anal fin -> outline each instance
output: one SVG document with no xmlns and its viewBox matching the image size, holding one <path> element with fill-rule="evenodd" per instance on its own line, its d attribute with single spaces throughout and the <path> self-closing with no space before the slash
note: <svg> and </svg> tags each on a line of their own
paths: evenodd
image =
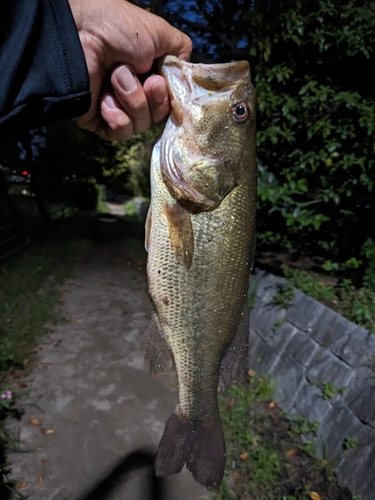
<svg viewBox="0 0 375 500">
<path fill-rule="evenodd" d="M 153 313 L 150 322 L 146 344 L 145 363 L 150 374 L 156 377 L 159 377 L 164 375 L 171 370 L 173 363 L 173 359 L 161 328 L 157 315 Z"/>
<path fill-rule="evenodd" d="M 236 384 L 244 380 L 246 374 L 248 369 L 249 347 L 249 314 L 247 296 L 246 299 L 241 317 L 236 334 L 232 342 L 225 352 L 221 362 L 220 373 L 220 387 L 224 390 L 231 385 Z"/>
</svg>

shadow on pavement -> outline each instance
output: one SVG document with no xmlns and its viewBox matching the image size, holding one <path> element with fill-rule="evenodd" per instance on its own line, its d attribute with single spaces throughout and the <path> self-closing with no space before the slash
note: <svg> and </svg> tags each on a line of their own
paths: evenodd
<svg viewBox="0 0 375 500">
<path fill-rule="evenodd" d="M 154 471 L 154 465 L 156 454 L 153 450 L 146 448 L 142 448 L 132 452 L 123 459 L 118 464 L 107 476 L 102 479 L 88 492 L 82 496 L 77 500 L 105 500 L 118 488 L 126 483 L 130 478 L 130 473 L 146 468 L 150 468 L 150 473 L 146 479 L 150 482 L 146 489 L 150 492 L 146 500 L 164 500 L 163 489 L 165 479 L 156 477 Z"/>
</svg>

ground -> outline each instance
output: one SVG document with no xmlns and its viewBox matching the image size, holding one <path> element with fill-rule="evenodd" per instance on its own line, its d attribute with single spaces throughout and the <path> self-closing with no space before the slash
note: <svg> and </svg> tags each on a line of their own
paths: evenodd
<svg viewBox="0 0 375 500">
<path fill-rule="evenodd" d="M 172 375 L 157 381 L 146 372 L 143 362 L 145 337 L 152 308 L 148 294 L 145 267 L 145 253 L 141 245 L 130 238 L 121 238 L 97 244 L 82 260 L 82 264 L 72 277 L 61 288 L 62 303 L 60 312 L 65 320 L 51 326 L 39 339 L 31 369 L 27 376 L 18 375 L 17 384 L 24 388 L 24 395 L 18 403 L 27 410 L 20 421 L 14 420 L 7 424 L 7 430 L 15 436 L 20 432 L 20 447 L 26 453 L 8 452 L 8 462 L 11 467 L 10 477 L 18 486 L 17 491 L 31 500 L 94 500 L 145 500 L 150 498 L 151 478 L 151 463 L 165 424 L 177 401 L 176 381 Z M 154 486 L 163 489 L 163 499 L 196 500 L 210 498 L 205 488 L 196 483 L 189 472 L 185 471 Z M 140 453 L 127 457 L 130 453 L 138 450 Z"/>
<path fill-rule="evenodd" d="M 272 382 L 258 378 L 251 369 L 246 383 L 232 388 L 219 399 L 227 445 L 227 461 L 225 479 L 218 493 L 210 492 L 196 483 L 187 471 L 162 481 L 154 479 L 152 468 L 156 449 L 166 422 L 177 401 L 176 379 L 173 375 L 156 381 L 146 372 L 143 362 L 145 337 L 152 308 L 147 291 L 146 256 L 143 246 L 143 227 L 123 220 L 108 222 L 80 216 L 67 221 L 68 234 L 62 229 L 49 233 L 16 259 L 8 269 L 2 268 L 0 287 L 3 305 L 19 300 L 18 306 L 4 311 L 0 323 L 8 325 L 7 336 L 19 332 L 16 344 L 21 343 L 24 368 L 8 371 L 2 389 L 11 389 L 14 395 L 13 408 L 21 409 L 21 420 L 8 418 L 5 427 L 7 459 L 3 483 L 10 479 L 16 486 L 13 497 L 34 500 L 237 500 L 343 500 L 352 498 L 350 493 L 339 487 L 332 472 L 333 464 L 315 458 L 308 442 L 301 442 L 301 435 L 312 434 L 315 423 L 305 420 L 293 423 L 272 401 Z M 59 288 L 60 306 L 53 322 L 47 323 L 44 333 L 34 338 L 49 316 L 41 305 L 53 312 L 58 297 L 47 300 L 54 287 L 54 274 L 66 279 Z M 73 274 L 68 277 L 78 252 L 82 254 Z M 23 346 L 21 333 L 26 330 L 30 340 Z M 32 315 L 39 303 L 39 321 Z M 12 360 L 12 351 L 4 358 L 4 351 L 0 360 Z M 34 354 L 30 356 L 31 345 L 35 345 Z M 42 270 L 46 279 L 37 278 Z"/>
</svg>

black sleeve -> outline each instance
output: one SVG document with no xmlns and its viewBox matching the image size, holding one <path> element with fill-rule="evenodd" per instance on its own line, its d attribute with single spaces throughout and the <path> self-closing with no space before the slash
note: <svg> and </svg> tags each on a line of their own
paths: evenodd
<svg viewBox="0 0 375 500">
<path fill-rule="evenodd" d="M 89 86 L 89 77 L 83 52 L 73 17 L 67 0 L 0 0 L 0 135 L 17 133 L 21 130 L 29 129 L 50 121 L 64 120 L 84 114 L 90 107 L 91 97 Z"/>
</svg>

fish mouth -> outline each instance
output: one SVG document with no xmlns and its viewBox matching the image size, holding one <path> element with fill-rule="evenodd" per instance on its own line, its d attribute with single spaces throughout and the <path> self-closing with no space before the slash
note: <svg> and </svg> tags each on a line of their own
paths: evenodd
<svg viewBox="0 0 375 500">
<path fill-rule="evenodd" d="M 195 64 L 181 60 L 174 56 L 169 55 L 162 58 L 159 62 L 159 72 L 165 79 L 171 100 L 171 104 L 172 108 L 180 122 L 183 122 L 183 112 L 189 104 L 203 97 L 207 99 L 207 92 L 214 91 L 228 91 L 235 88 L 241 81 L 245 82 L 250 79 L 250 67 L 248 61 L 239 61 L 227 63 L 211 64 Z"/>
</svg>

